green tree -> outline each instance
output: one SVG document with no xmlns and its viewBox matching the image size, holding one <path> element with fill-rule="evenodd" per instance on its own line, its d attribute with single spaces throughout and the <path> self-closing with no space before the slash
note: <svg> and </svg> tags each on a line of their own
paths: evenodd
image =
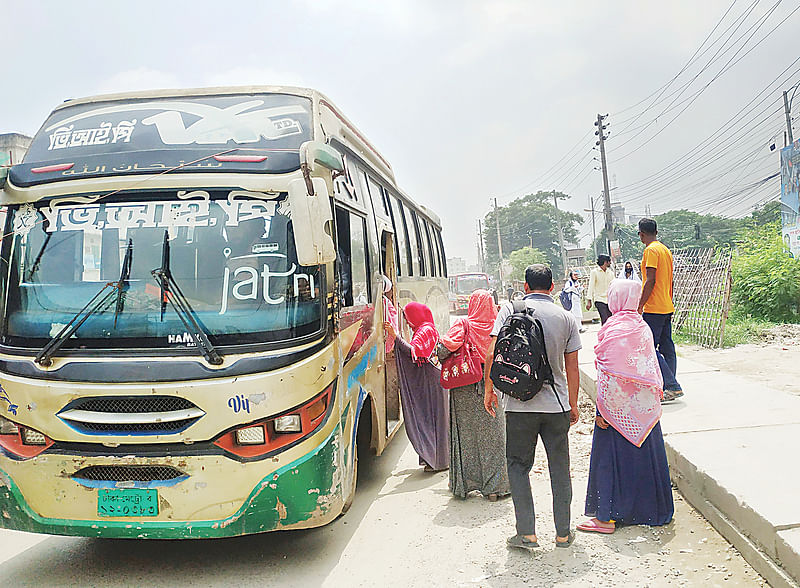
<svg viewBox="0 0 800 588">
<path fill-rule="evenodd" d="M 505 256 L 526 246 L 541 251 L 545 256 L 546 262 L 550 265 L 554 275 L 562 275 L 566 269 L 562 267 L 558 238 L 556 214 L 552 192 L 539 191 L 535 194 L 529 194 L 513 201 L 506 206 L 498 208 L 496 216 L 499 220 L 502 248 Z M 495 212 L 491 211 L 484 219 L 484 239 L 488 263 L 493 267 L 497 267 L 498 258 L 497 234 Z M 560 210 L 560 215 L 565 243 L 576 242 L 578 234 L 578 229 L 583 221 L 583 216 L 575 213 Z M 562 201 L 570 197 L 557 191 L 555 196 Z"/>
<path fill-rule="evenodd" d="M 780 322 L 797 322 L 800 318 L 800 259 L 793 258 L 786 248 L 781 237 L 780 223 L 776 220 L 761 226 L 755 226 L 746 231 L 736 250 L 733 260 L 733 271 L 732 300 L 739 314 L 746 314 L 758 319 Z"/>
<path fill-rule="evenodd" d="M 712 215 L 705 215 L 692 211 L 682 209 L 667 212 L 654 217 L 658 227 L 659 240 L 672 249 L 678 249 L 690 247 L 707 248 L 714 248 L 722 245 L 733 246 L 744 230 L 754 222 L 747 219 L 733 219 Z M 638 236 L 638 225 L 615 225 L 615 237 L 620 243 L 622 260 L 632 259 L 637 260 L 641 258 L 644 247 Z M 598 252 L 606 252 L 605 236 L 600 235 L 594 244 Z M 770 213 L 764 213 L 764 219 L 768 218 Z"/>
<path fill-rule="evenodd" d="M 658 226 L 659 240 L 672 249 L 691 247 L 705 248 L 723 245 L 733 246 L 743 230 L 748 225 L 747 219 L 732 219 L 709 214 L 704 215 L 693 211 L 682 209 L 668 212 L 655 217 Z"/>
<path fill-rule="evenodd" d="M 509 255 L 509 260 L 513 268 L 512 279 L 517 280 L 524 281 L 526 268 L 530 265 L 538 263 L 547 263 L 547 258 L 543 252 L 530 246 L 526 246 L 513 252 Z"/>
<path fill-rule="evenodd" d="M 622 261 L 632 260 L 636 261 L 641 259 L 644 247 L 638 236 L 638 228 L 633 225 L 615 225 L 615 238 L 619 241 Z M 587 262 L 593 266 L 597 259 L 588 259 L 592 256 L 591 251 L 597 251 L 598 254 L 607 253 L 607 247 L 605 235 L 601 233 L 593 243 L 587 255 Z"/>
<path fill-rule="evenodd" d="M 771 222 L 780 221 L 781 217 L 781 204 L 780 200 L 774 200 L 764 204 L 753 211 L 751 215 L 752 220 L 756 226 L 761 226 Z"/>
</svg>

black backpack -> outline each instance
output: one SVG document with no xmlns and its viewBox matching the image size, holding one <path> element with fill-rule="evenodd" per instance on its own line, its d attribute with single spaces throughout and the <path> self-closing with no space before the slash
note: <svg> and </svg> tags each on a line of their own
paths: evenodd
<svg viewBox="0 0 800 588">
<path fill-rule="evenodd" d="M 563 290 L 560 293 L 559 298 L 562 306 L 565 310 L 570 311 L 572 310 L 572 297 L 570 293 Z"/>
<path fill-rule="evenodd" d="M 514 300 L 513 305 L 513 313 L 507 317 L 498 333 L 490 375 L 494 387 L 503 393 L 521 401 L 530 400 L 541 390 L 545 383 L 549 383 L 561 405 L 555 388 L 553 374 L 547 355 L 544 335 L 542 326 L 533 309 L 528 309 L 524 301 Z"/>
</svg>

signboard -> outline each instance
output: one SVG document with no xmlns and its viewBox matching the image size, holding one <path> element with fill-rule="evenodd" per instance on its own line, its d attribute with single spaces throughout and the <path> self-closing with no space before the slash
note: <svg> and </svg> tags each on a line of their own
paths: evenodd
<svg viewBox="0 0 800 588">
<path fill-rule="evenodd" d="M 781 211 L 783 239 L 793 256 L 800 258 L 800 139 L 780 151 L 781 170 Z"/>
<path fill-rule="evenodd" d="M 612 258 L 617 259 L 621 256 L 620 244 L 618 240 L 611 240 L 610 243 L 610 249 Z"/>
</svg>

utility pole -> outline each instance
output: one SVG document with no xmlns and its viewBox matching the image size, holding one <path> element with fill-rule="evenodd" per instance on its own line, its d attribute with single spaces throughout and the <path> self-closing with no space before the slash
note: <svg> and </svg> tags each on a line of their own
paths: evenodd
<svg viewBox="0 0 800 588">
<path fill-rule="evenodd" d="M 480 258 L 481 271 L 486 274 L 485 259 L 484 249 L 483 242 L 483 235 L 482 224 L 481 219 L 478 219 L 478 246 Z"/>
<path fill-rule="evenodd" d="M 552 192 L 556 214 L 559 243 L 561 253 L 561 257 L 563 269 L 565 276 L 568 269 L 567 265 L 567 261 L 566 250 L 564 246 L 562 224 L 561 225 L 560 212 L 557 203 L 556 191 L 554 189 Z"/>
<path fill-rule="evenodd" d="M 595 202 L 594 198 L 590 194 L 589 199 L 590 209 L 584 209 L 585 212 L 591 212 L 592 232 L 592 248 L 595 259 L 597 256 L 596 240 L 597 238 L 596 234 L 595 217 Z"/>
<path fill-rule="evenodd" d="M 500 232 L 499 216 L 498 212 L 497 199 L 495 196 L 494 201 L 494 206 L 496 225 L 498 248 L 499 259 L 498 266 L 498 275 L 501 286 L 503 282 L 502 270 L 502 266 L 503 256 L 501 239 Z"/>
<path fill-rule="evenodd" d="M 609 126 L 602 123 L 608 115 L 602 115 L 598 114 L 595 124 L 598 128 L 595 133 L 598 137 L 597 146 L 599 146 L 601 158 L 601 167 L 603 182 L 605 228 L 608 254 L 610 254 L 610 243 L 614 238 L 612 217 L 611 213 L 610 192 L 609 188 L 605 147 L 604 143 L 607 137 L 604 131 Z"/>
<path fill-rule="evenodd" d="M 789 144 L 793 143 L 793 135 L 791 121 L 790 109 L 789 102 L 787 94 L 789 92 L 785 91 L 783 93 L 783 97 L 785 113 L 788 135 L 788 140 Z"/>
</svg>

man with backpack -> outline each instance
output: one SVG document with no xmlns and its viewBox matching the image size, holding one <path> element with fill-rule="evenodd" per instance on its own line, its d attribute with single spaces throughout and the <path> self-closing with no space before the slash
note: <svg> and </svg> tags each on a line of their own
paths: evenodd
<svg viewBox="0 0 800 588">
<path fill-rule="evenodd" d="M 533 463 L 537 441 L 540 436 L 547 453 L 553 500 L 557 547 L 570 547 L 575 534 L 570 529 L 570 506 L 572 498 L 569 458 L 568 434 L 570 426 L 578 421 L 578 395 L 579 387 L 578 352 L 581 342 L 577 324 L 572 315 L 554 303 L 550 295 L 553 289 L 552 272 L 545 264 L 535 264 L 526 268 L 524 301 L 508 302 L 501 308 L 491 334 L 492 339 L 485 362 L 485 390 L 484 405 L 488 413 L 494 417 L 498 402 L 497 390 L 501 391 L 506 421 L 506 459 L 516 519 L 516 535 L 507 540 L 508 546 L 526 549 L 538 548 L 535 526 L 535 514 L 529 476 Z"/>
</svg>

